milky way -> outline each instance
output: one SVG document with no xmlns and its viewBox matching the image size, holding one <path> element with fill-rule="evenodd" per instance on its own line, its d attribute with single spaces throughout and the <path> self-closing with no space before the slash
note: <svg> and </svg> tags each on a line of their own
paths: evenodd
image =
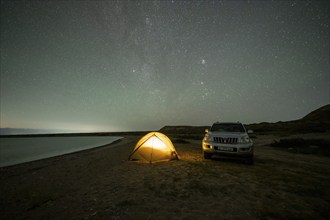
<svg viewBox="0 0 330 220">
<path fill-rule="evenodd" d="M 298 119 L 315 109 L 329 103 L 329 1 L 155 1 L 1 1 L 1 127 L 40 128 L 50 128 L 86 131 L 154 130 L 166 125 L 209 125 L 215 121 L 239 121 L 246 123 L 267 121 L 271 122 Z"/>
</svg>

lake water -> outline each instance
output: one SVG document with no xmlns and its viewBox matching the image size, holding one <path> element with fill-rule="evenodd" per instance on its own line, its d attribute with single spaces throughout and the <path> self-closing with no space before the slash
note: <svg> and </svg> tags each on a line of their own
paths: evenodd
<svg viewBox="0 0 330 220">
<path fill-rule="evenodd" d="M 92 148 L 104 145 L 109 144 L 121 138 L 122 137 L 106 136 L 94 136 L 92 137 L 40 137 L 18 138 L 0 138 L 0 167 L 12 165 L 36 160 L 65 154 L 75 152 Z"/>
</svg>

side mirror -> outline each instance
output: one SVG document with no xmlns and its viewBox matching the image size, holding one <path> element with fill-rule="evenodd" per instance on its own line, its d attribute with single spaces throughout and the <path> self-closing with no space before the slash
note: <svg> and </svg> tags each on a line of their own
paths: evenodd
<svg viewBox="0 0 330 220">
<path fill-rule="evenodd" d="M 248 134 L 252 134 L 253 132 L 253 130 L 248 130 Z"/>
<path fill-rule="evenodd" d="M 209 131 L 209 129 L 205 129 L 205 133 L 208 133 Z"/>
</svg>

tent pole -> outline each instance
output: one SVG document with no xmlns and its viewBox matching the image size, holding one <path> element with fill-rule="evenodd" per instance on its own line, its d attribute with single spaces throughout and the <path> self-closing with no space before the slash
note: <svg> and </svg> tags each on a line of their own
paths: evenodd
<svg viewBox="0 0 330 220">
<path fill-rule="evenodd" d="M 152 149 L 150 157 L 150 160 L 149 162 L 151 165 L 152 161 L 153 151 L 154 145 L 153 147 L 154 141 L 153 139 L 152 145 Z M 155 134 L 152 136 L 150 137 L 157 136 Z"/>
<path fill-rule="evenodd" d="M 130 159 L 131 156 L 141 147 L 144 143 L 150 139 L 150 136 L 149 138 L 144 141 L 144 142 L 139 145 L 141 146 L 139 146 L 130 154 L 128 159 Z"/>
</svg>

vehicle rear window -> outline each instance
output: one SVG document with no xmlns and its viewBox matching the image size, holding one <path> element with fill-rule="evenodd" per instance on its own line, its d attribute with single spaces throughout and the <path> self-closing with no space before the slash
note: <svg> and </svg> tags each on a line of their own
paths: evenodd
<svg viewBox="0 0 330 220">
<path fill-rule="evenodd" d="M 245 130 L 244 127 L 240 124 L 232 124 L 227 123 L 223 124 L 215 124 L 211 127 L 211 131 L 226 132 L 238 132 L 242 133 L 246 131 Z"/>
</svg>

